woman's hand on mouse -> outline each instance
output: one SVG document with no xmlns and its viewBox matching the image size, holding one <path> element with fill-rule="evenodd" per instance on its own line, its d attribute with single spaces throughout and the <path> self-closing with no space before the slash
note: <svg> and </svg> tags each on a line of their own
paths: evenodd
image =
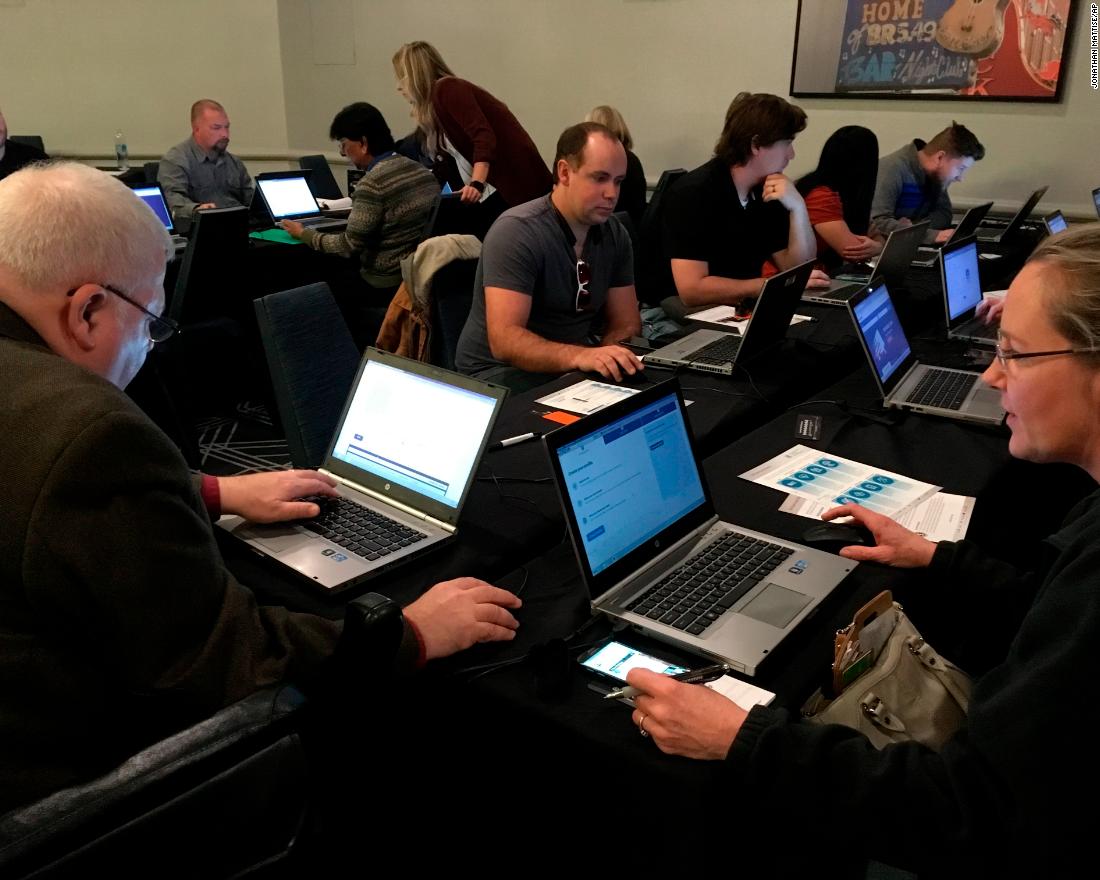
<svg viewBox="0 0 1100 880">
<path fill-rule="evenodd" d="M 841 556 L 859 561 L 870 561 L 901 568 L 925 567 L 929 565 L 937 545 L 917 533 L 905 528 L 889 517 L 873 512 L 854 504 L 847 504 L 829 510 L 822 514 L 822 519 L 828 521 L 849 515 L 856 523 L 870 531 L 876 541 L 876 547 L 850 545 L 839 550 Z"/>
</svg>

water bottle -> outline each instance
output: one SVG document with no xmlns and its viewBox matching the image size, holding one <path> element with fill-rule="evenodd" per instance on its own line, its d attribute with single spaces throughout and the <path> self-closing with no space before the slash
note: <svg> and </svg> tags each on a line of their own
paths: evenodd
<svg viewBox="0 0 1100 880">
<path fill-rule="evenodd" d="M 129 170 L 128 149 L 124 134 L 120 128 L 115 134 L 115 151 L 117 168 L 121 171 Z"/>
</svg>

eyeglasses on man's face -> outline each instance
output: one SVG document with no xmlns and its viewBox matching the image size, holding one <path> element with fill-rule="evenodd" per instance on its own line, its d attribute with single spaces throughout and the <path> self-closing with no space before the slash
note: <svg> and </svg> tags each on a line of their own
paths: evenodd
<svg viewBox="0 0 1100 880">
<path fill-rule="evenodd" d="M 591 306 L 591 294 L 588 289 L 588 285 L 591 280 L 591 271 L 589 266 L 586 261 L 579 259 L 576 264 L 577 288 L 575 308 L 576 312 L 583 312 L 588 310 Z"/>
<path fill-rule="evenodd" d="M 1003 338 L 999 332 L 995 349 L 995 355 L 1002 369 L 1007 371 L 1009 362 L 1012 361 L 1071 354 L 1097 353 L 1100 349 L 1094 348 L 1071 348 L 1033 352 L 1019 352 L 1005 346 Z"/>
<path fill-rule="evenodd" d="M 172 319 L 157 315 L 141 305 L 124 292 L 108 284 L 96 284 L 101 288 L 112 293 L 144 313 L 149 319 L 146 324 L 146 330 L 150 341 L 154 343 L 164 342 L 179 332 L 179 325 Z M 78 288 L 74 288 L 67 293 L 69 297 L 74 296 Z"/>
</svg>

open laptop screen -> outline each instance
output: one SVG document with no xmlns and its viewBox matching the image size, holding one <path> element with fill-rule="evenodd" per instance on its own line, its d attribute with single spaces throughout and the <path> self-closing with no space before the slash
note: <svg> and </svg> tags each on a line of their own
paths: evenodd
<svg viewBox="0 0 1100 880">
<path fill-rule="evenodd" d="M 1059 211 L 1055 211 L 1044 219 L 1049 234 L 1053 235 L 1066 230 L 1068 226 L 1063 214 Z"/>
<path fill-rule="evenodd" d="M 860 301 L 854 305 L 853 310 L 858 327 L 882 385 L 888 387 L 889 379 L 910 356 L 911 350 L 885 284 L 879 283 Z"/>
<path fill-rule="evenodd" d="M 1100 217 L 1100 188 L 1097 188 L 1092 191 L 1092 193 L 1094 204 L 1098 217 Z"/>
<path fill-rule="evenodd" d="M 320 213 L 319 206 L 309 188 L 306 178 L 302 175 L 270 178 L 259 178 L 256 183 L 260 188 L 267 205 L 275 220 L 304 215 L 315 215 Z"/>
<path fill-rule="evenodd" d="M 133 192 L 155 213 L 168 231 L 174 231 L 173 221 L 159 185 L 133 187 Z"/>
<path fill-rule="evenodd" d="M 369 486 L 379 481 L 388 492 L 392 483 L 453 509 L 459 505 L 469 484 L 497 408 L 499 398 L 369 358 L 360 372 L 355 391 L 338 428 L 330 456 L 376 479 L 360 481 Z"/>
<path fill-rule="evenodd" d="M 948 308 L 949 320 L 953 322 L 965 313 L 976 308 L 982 299 L 979 272 L 977 243 L 973 241 L 965 246 L 943 251 L 944 273 L 943 279 Z"/>
<path fill-rule="evenodd" d="M 596 575 L 707 502 L 676 392 L 671 392 L 643 407 L 583 435 L 556 449 L 561 479 L 592 574 Z"/>
</svg>

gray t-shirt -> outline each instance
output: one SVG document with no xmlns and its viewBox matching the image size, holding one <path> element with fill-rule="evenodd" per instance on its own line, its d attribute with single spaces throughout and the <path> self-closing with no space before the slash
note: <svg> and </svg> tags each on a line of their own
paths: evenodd
<svg viewBox="0 0 1100 880">
<path fill-rule="evenodd" d="M 533 301 L 526 328 L 547 340 L 582 346 L 602 323 L 608 290 L 633 284 L 633 255 L 628 233 L 615 217 L 589 230 L 581 257 L 589 265 L 591 304 L 583 311 L 577 312 L 578 277 L 573 234 L 547 195 L 507 210 L 495 222 L 486 237 L 476 273 L 471 310 L 458 343 L 455 367 L 469 376 L 505 365 L 493 357 L 488 343 L 485 310 L 485 287 L 498 287 L 529 295 Z"/>
</svg>

